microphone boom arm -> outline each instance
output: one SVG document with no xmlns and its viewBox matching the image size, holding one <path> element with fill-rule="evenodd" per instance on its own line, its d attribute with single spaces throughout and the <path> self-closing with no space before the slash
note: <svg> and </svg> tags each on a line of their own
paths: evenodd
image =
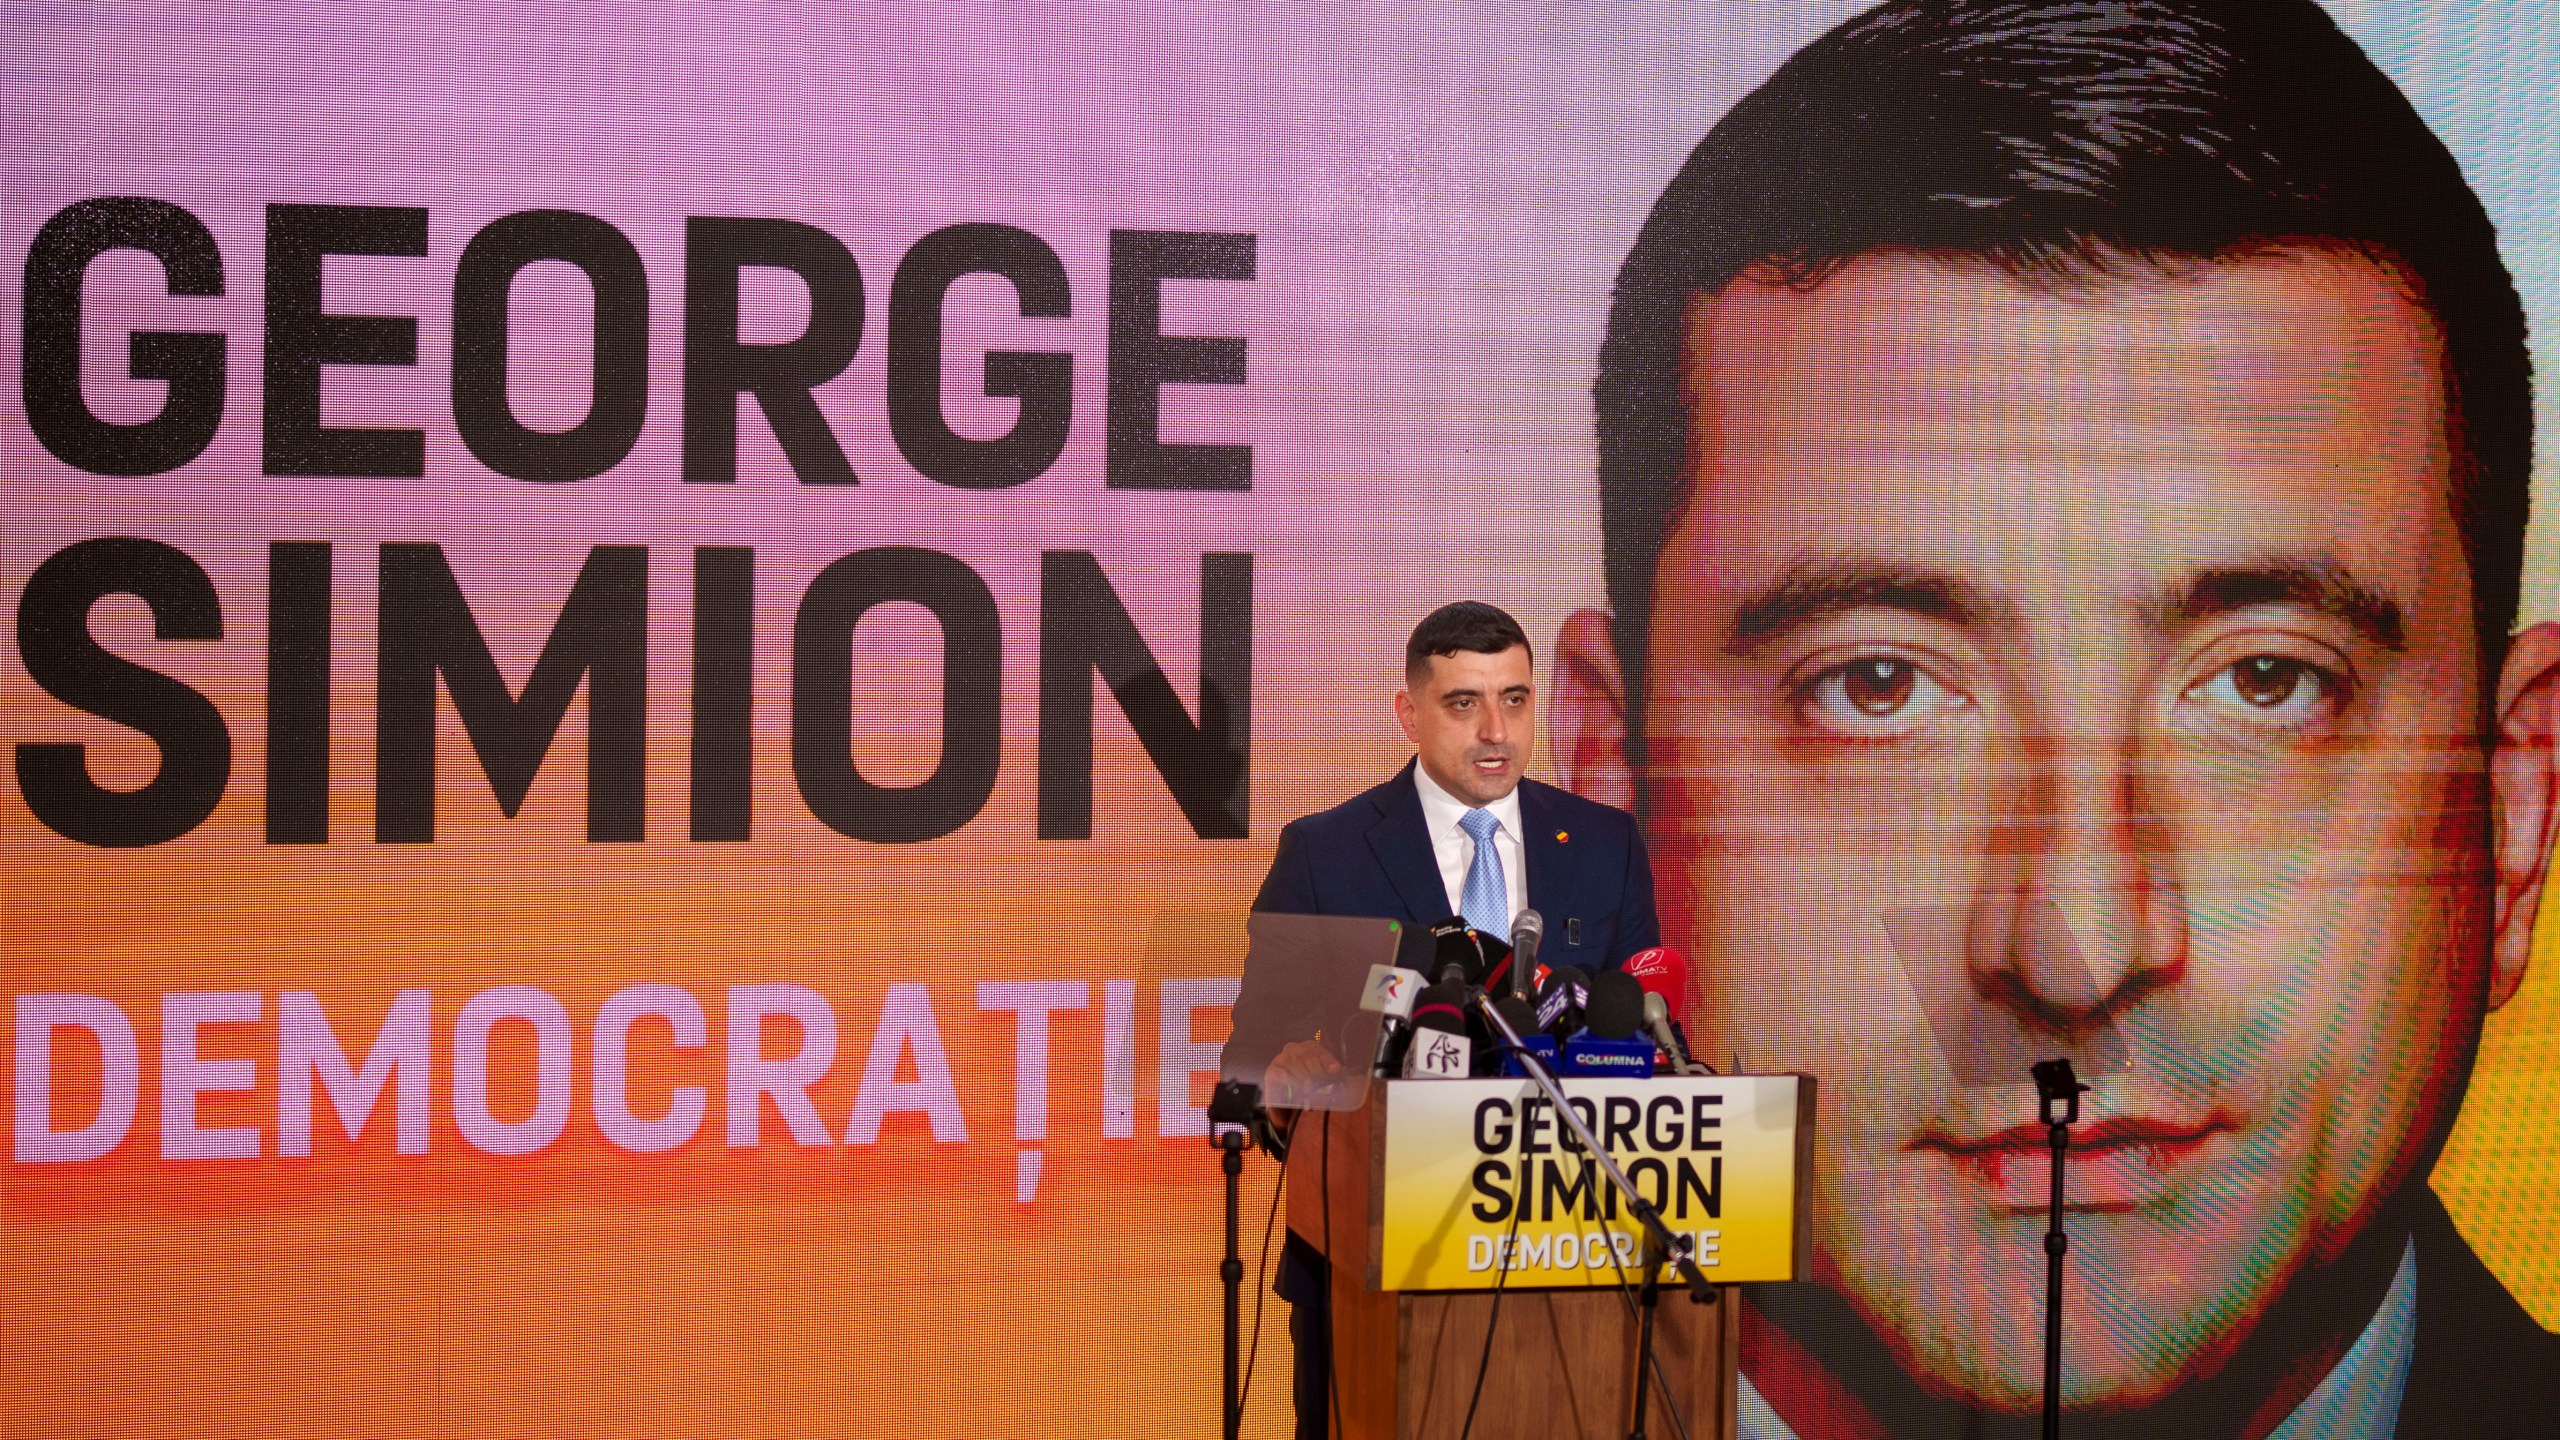
<svg viewBox="0 0 2560 1440">
<path fill-rule="evenodd" d="M 1607 1179 L 1627 1199 L 1629 1211 L 1644 1229 L 1648 1243 L 1670 1261 L 1695 1302 L 1716 1303 L 1715 1287 L 1695 1262 L 1688 1240 L 1673 1233 L 1662 1220 L 1658 1208 L 1646 1200 L 1572 1107 L 1542 1060 L 1527 1048 L 1487 994 L 1479 989 L 1469 999 L 1486 1019 L 1497 1040 L 1521 1061 L 1524 1071 L 1557 1112 L 1558 1118 L 1596 1162 Z"/>
</svg>

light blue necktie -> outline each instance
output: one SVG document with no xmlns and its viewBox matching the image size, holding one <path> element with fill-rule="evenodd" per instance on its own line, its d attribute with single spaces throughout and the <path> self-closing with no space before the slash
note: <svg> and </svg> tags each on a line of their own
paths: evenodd
<svg viewBox="0 0 2560 1440">
<path fill-rule="evenodd" d="M 1461 892 L 1462 917 L 1477 930 L 1508 939 L 1509 899 L 1501 858 L 1492 842 L 1501 822 L 1486 809 L 1469 809 L 1459 820 L 1460 827 L 1474 842 L 1473 856 Z"/>
</svg>

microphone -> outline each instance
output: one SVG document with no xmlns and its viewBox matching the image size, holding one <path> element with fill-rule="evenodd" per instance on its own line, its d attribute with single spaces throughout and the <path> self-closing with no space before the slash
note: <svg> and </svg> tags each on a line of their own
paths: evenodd
<svg viewBox="0 0 2560 1440">
<path fill-rule="evenodd" d="M 1398 966 L 1373 964 L 1361 998 L 1360 1010 L 1378 1015 L 1378 1032 L 1370 1069 L 1374 1075 L 1389 1075 L 1400 1051 L 1398 1042 L 1410 1027 L 1410 1014 L 1423 985 L 1423 977 L 1416 971 Z"/>
<path fill-rule="evenodd" d="M 1413 1031 L 1402 1071 L 1406 1078 L 1464 1078 L 1471 1072 L 1473 1048 L 1468 1038 L 1462 990 L 1448 985 L 1436 984 L 1424 989 L 1414 1002 Z"/>
<path fill-rule="evenodd" d="M 1711 1074 L 1711 1069 L 1691 1061 L 1670 1017 L 1668 1006 L 1659 993 L 1648 990 L 1643 993 L 1643 1013 L 1646 1030 L 1668 1061 L 1674 1073 L 1682 1075 Z"/>
<path fill-rule="evenodd" d="M 1485 957 L 1485 975 L 1477 983 L 1488 989 L 1499 989 L 1507 995 L 1510 990 L 1510 946 L 1498 935 L 1488 935 L 1480 930 L 1469 930 L 1475 937 L 1475 949 Z"/>
<path fill-rule="evenodd" d="M 1544 918 L 1534 909 L 1525 907 L 1514 920 L 1511 940 L 1512 960 L 1512 993 L 1526 999 L 1531 993 L 1531 976 L 1535 970 L 1537 952 L 1543 937 Z"/>
<path fill-rule="evenodd" d="M 1479 936 L 1463 919 L 1452 917 L 1430 927 L 1435 947 L 1430 972 L 1436 984 L 1464 987 L 1480 983 L 1486 971 L 1486 962 Z"/>
<path fill-rule="evenodd" d="M 1622 963 L 1623 972 L 1636 978 L 1646 990 L 1662 995 L 1675 1012 L 1685 1004 L 1687 985 L 1688 963 L 1681 951 L 1666 946 L 1654 946 L 1635 952 Z"/>
<path fill-rule="evenodd" d="M 1498 936 L 1479 931 L 1471 931 L 1479 952 L 1484 958 L 1484 969 L 1478 983 L 1484 988 L 1508 993 L 1512 948 Z"/>
<path fill-rule="evenodd" d="M 1644 994 L 1640 982 L 1621 971 L 1605 971 L 1590 982 L 1585 1011 L 1585 1027 L 1592 1037 L 1605 1040 L 1626 1040 L 1636 1035 L 1643 1022 Z"/>
<path fill-rule="evenodd" d="M 1496 1002 L 1494 1008 L 1521 1041 L 1521 1048 L 1536 1053 L 1551 1072 L 1557 1067 L 1557 1041 L 1538 1026 L 1534 1010 L 1530 1003 L 1514 995 L 1505 994 Z M 1510 1076 L 1523 1076 L 1528 1072 L 1516 1055 L 1503 1053 L 1499 1048 L 1488 1048 L 1486 1073 Z"/>
<path fill-rule="evenodd" d="M 1685 1006 L 1688 992 L 1688 963 L 1680 951 L 1664 946 L 1649 947 L 1634 954 L 1623 963 L 1624 972 L 1637 978 L 1649 997 L 1659 1004 L 1660 1018 L 1656 1018 L 1657 1003 L 1647 1003 L 1646 1028 L 1669 1059 L 1676 1074 L 1714 1073 L 1711 1067 L 1694 1061 L 1688 1054 L 1685 1035 L 1674 1016 Z"/>
<path fill-rule="evenodd" d="M 1608 970 L 1591 980 L 1585 1015 L 1585 1030 L 1564 1043 L 1562 1056 L 1566 1073 L 1643 1078 L 1653 1074 L 1655 1045 L 1651 1039 L 1636 1038 L 1643 1021 L 1645 993 L 1639 981 L 1619 970 Z"/>
<path fill-rule="evenodd" d="M 1589 973 L 1578 966 L 1567 966 L 1550 973 L 1538 992 L 1534 1014 L 1537 1028 L 1561 1040 L 1583 1027 L 1591 980 Z"/>
</svg>

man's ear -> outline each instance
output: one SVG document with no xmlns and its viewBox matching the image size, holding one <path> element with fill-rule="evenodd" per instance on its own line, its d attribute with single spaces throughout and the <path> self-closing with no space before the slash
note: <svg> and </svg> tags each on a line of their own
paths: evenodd
<svg viewBox="0 0 2560 1440">
<path fill-rule="evenodd" d="M 2555 764 L 2555 740 L 2560 740 L 2560 624 L 2545 622 L 2528 628 L 2513 639 L 2499 679 L 2497 732 L 2490 762 L 2497 899 L 2489 1007 L 2503 1005 L 2520 988 L 2531 954 L 2535 925 L 2550 861 L 2555 818 L 2560 816 L 2560 764 Z"/>
<path fill-rule="evenodd" d="M 1416 707 L 1408 688 L 1399 688 L 1392 695 L 1392 709 L 1400 729 L 1409 742 L 1419 743 L 1415 722 L 1416 716 Z"/>
<path fill-rule="evenodd" d="M 1625 810 L 1634 809 L 1636 787 L 1626 754 L 1626 692 L 1614 644 L 1612 618 L 1604 611 L 1583 608 L 1568 618 L 1557 639 L 1554 696 L 1550 705 L 1552 750 L 1568 789 L 1584 797 Z"/>
</svg>

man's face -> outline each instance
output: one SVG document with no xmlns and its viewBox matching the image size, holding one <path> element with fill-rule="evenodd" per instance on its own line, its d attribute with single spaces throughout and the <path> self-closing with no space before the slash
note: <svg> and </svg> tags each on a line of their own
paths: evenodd
<svg viewBox="0 0 2560 1440">
<path fill-rule="evenodd" d="M 2457 1086 L 2488 986 L 2491 878 L 2480 718 L 2483 709 L 2465 559 L 2450 502 L 2433 327 L 2380 270 L 2316 253 L 2040 291 L 1983 268 L 1890 254 L 1856 261 L 1809 293 L 1744 281 L 1694 310 L 1684 380 L 1693 411 L 1692 501 L 1659 558 L 1643 731 L 1665 930 L 1700 963 L 1699 1040 L 1753 1070 L 1818 1072 L 1824 1084 L 1815 1215 L 1820 1276 L 1850 1300 L 1923 1386 L 2000 1409 L 2037 1403 L 2047 1153 L 2022 1063 L 2012 1084 L 1963 1084 L 1946 1044 L 2079 1056 L 2086 1078 L 2094 1078 L 2072 1160 L 2068 1395 L 2075 1402 L 2139 1406 L 2212 1369 L 2304 1267 L 2331 1258 L 2410 1174 Z M 2112 1027 L 2130 1062 L 2087 1076 Z"/>
<path fill-rule="evenodd" d="M 1535 748 L 1534 697 L 1530 651 L 1517 645 L 1493 655 L 1466 651 L 1430 658 L 1426 669 L 1395 697 L 1396 716 L 1407 737 L 1416 745 L 1420 766 L 1445 790 L 1478 809 L 1501 799 L 1516 787 Z"/>
</svg>

